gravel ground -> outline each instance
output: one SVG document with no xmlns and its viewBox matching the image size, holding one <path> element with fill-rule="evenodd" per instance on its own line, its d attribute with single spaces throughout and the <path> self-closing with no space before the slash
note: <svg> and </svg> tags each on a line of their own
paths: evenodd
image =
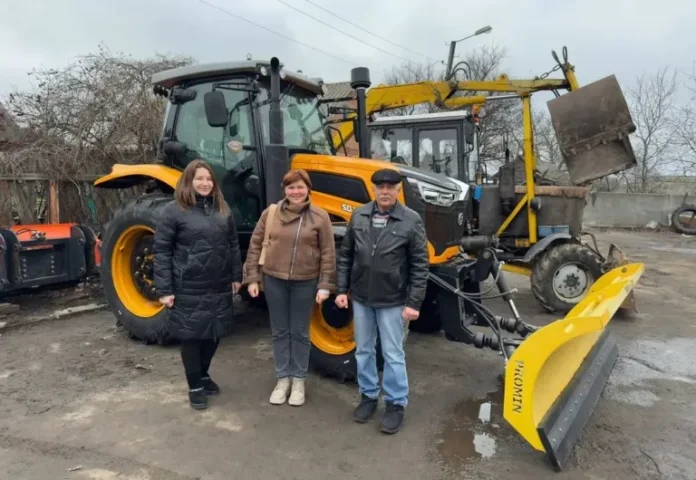
<svg viewBox="0 0 696 480">
<path fill-rule="evenodd" d="M 629 318 L 617 318 L 609 325 L 620 341 L 620 357 L 605 392 L 574 452 L 572 465 L 565 472 L 553 473 L 543 455 L 527 446 L 507 425 L 500 413 L 502 361 L 495 353 L 449 342 L 440 336 L 410 334 L 407 341 L 407 355 L 412 393 L 405 428 L 395 436 L 380 435 L 375 421 L 362 426 L 351 421 L 351 412 L 356 400 L 356 387 L 312 375 L 308 381 L 307 403 L 301 408 L 271 406 L 266 400 L 274 383 L 267 321 L 262 313 L 250 314 L 239 321 L 236 334 L 224 340 L 211 371 L 223 390 L 207 411 L 195 412 L 188 408 L 185 383 L 177 347 L 143 346 L 115 327 L 112 313 L 102 311 L 0 331 L 0 479 L 117 479 L 121 480 L 236 479 L 412 478 L 417 479 L 501 478 L 610 479 L 696 479 L 696 364 L 693 353 L 696 342 L 696 239 L 659 232 L 600 232 L 599 239 L 604 252 L 608 241 L 616 243 L 634 260 L 646 262 L 646 272 L 636 290 L 639 314 Z M 518 308 L 533 324 L 551 321 L 532 298 L 525 277 L 510 277 L 519 288 Z M 50 308 L 36 300 L 24 300 L 20 317 Z M 483 405 L 491 407 L 490 422 L 478 420 Z M 98 297 L 98 292 L 90 288 L 90 297 Z M 500 304 L 493 309 L 506 314 Z"/>
</svg>

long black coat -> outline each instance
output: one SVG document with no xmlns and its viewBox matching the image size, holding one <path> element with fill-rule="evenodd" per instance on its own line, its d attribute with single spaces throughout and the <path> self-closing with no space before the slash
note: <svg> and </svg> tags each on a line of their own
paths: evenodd
<svg viewBox="0 0 696 480">
<path fill-rule="evenodd" d="M 153 246 L 155 286 L 158 296 L 175 295 L 174 304 L 169 313 L 169 331 L 172 336 L 179 339 L 218 339 L 229 334 L 232 325 L 233 311 L 232 282 L 242 282 L 242 264 L 235 222 L 232 214 L 224 216 L 219 213 L 211 197 L 198 197 L 196 206 L 183 210 L 173 201 L 166 205 L 156 228 Z"/>
</svg>

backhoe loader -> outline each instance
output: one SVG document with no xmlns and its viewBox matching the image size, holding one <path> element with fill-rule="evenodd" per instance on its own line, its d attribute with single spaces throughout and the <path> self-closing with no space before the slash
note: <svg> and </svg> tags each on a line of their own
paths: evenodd
<svg viewBox="0 0 696 480">
<path fill-rule="evenodd" d="M 152 184 L 149 192 L 127 202 L 114 215 L 103 236 L 101 271 L 105 295 L 119 323 L 133 336 L 148 342 L 168 343 L 167 310 L 158 302 L 152 279 L 152 238 L 163 206 L 170 201 L 184 165 L 199 157 L 212 164 L 238 226 L 243 256 L 262 210 L 282 197 L 281 179 L 289 168 L 306 169 L 313 183 L 312 202 L 328 211 L 334 224 L 335 241 L 340 245 L 354 208 L 374 200 L 369 178 L 386 163 L 369 159 L 336 156 L 318 105 L 323 83 L 283 69 L 277 57 L 268 62 L 252 61 L 186 66 L 153 75 L 154 92 L 169 99 L 159 146 L 159 164 L 114 165 L 111 173 L 94 182 L 99 188 L 121 188 L 145 182 Z M 524 321 L 518 311 L 497 257 L 499 253 L 488 237 L 463 237 L 473 190 L 464 182 L 403 165 L 387 164 L 404 176 L 399 200 L 420 213 L 426 225 L 431 277 L 420 316 L 439 316 L 447 339 L 495 351 L 505 359 L 504 415 L 508 423 L 534 448 L 545 453 L 557 468 L 564 467 L 573 446 L 597 400 L 617 356 L 616 346 L 606 327 L 618 307 L 637 282 L 645 266 L 631 263 L 606 273 L 594 284 L 589 294 L 564 318 L 540 329 Z M 349 380 L 356 377 L 352 308 L 338 309 L 332 296 L 313 311 L 310 322 L 311 367 L 319 372 Z M 481 282 L 492 276 L 512 312 L 510 318 L 497 317 L 482 302 Z M 358 91 L 360 118 L 365 118 L 365 89 L 369 84 L 369 71 L 358 67 L 351 72 L 353 88 Z M 475 258 L 466 253 L 475 241 L 481 251 Z M 491 333 L 473 332 L 472 326 L 490 327 Z M 366 121 L 358 120 L 359 130 L 366 130 Z"/>
<path fill-rule="evenodd" d="M 379 147 L 381 142 L 390 150 L 384 160 L 444 173 L 470 184 L 474 191 L 471 217 L 467 225 L 467 235 L 490 235 L 496 238 L 503 252 L 500 257 L 507 261 L 505 270 L 529 276 L 533 294 L 544 308 L 556 314 L 566 314 L 589 292 L 592 285 L 604 272 L 629 262 L 620 249 L 612 243 L 606 258 L 600 253 L 595 237 L 582 229 L 583 210 L 588 189 L 582 186 L 596 179 L 631 168 L 637 164 L 628 136 L 635 130 L 627 104 L 614 76 L 609 76 L 580 90 L 572 65 L 568 63 L 565 47 L 561 63 L 554 51 L 553 56 L 565 78 L 553 79 L 547 75 L 531 80 L 511 80 L 503 74 L 496 80 L 472 81 L 432 81 L 395 85 L 381 85 L 371 88 L 366 95 L 366 115 L 370 116 L 394 109 L 426 103 L 450 110 L 470 105 L 474 111 L 487 103 L 520 99 L 523 107 L 524 159 L 525 171 L 522 178 L 514 178 L 514 164 L 503 165 L 496 185 L 482 182 L 483 169 L 470 170 L 466 148 L 477 140 L 474 115 L 459 111 L 400 117 L 380 117 L 371 122 L 364 142 Z M 547 102 L 572 186 L 541 186 L 534 181 L 537 161 L 534 151 L 531 105 L 532 93 L 552 90 L 558 97 Z M 344 118 L 331 121 L 339 127 L 334 129 L 333 140 L 338 151 L 355 133 L 356 111 L 347 108 L 329 107 L 331 113 L 344 113 Z M 437 324 L 413 322 L 410 328 L 424 331 L 439 329 Z M 635 300 L 632 292 L 622 307 L 635 312 Z M 433 144 L 433 150 L 428 155 L 423 146 Z M 473 96 L 456 96 L 462 92 L 474 92 Z M 569 90 L 569 94 L 558 96 L 558 90 Z M 583 242 L 583 236 L 590 236 L 592 243 Z M 435 142 L 440 143 L 439 151 L 435 152 Z M 497 94 L 486 96 L 480 92 L 489 92 Z"/>
</svg>

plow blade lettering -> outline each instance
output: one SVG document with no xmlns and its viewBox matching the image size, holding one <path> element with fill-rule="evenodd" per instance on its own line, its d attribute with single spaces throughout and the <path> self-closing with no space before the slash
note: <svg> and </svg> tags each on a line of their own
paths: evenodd
<svg viewBox="0 0 696 480">
<path fill-rule="evenodd" d="M 601 394 L 618 355 L 617 347 L 606 326 L 637 283 L 645 268 L 643 264 L 633 263 L 612 269 L 595 282 L 587 296 L 563 318 L 541 328 L 526 338 L 510 357 L 506 367 L 504 399 L 504 418 L 532 447 L 546 453 L 555 468 L 562 469 L 569 457 L 575 442 L 581 433 Z"/>
<path fill-rule="evenodd" d="M 566 163 L 571 181 L 574 185 L 585 185 L 592 181 L 637 166 L 637 161 L 628 136 L 636 130 L 625 98 L 615 76 L 611 75 L 551 100 L 547 104 L 561 152 Z"/>
</svg>

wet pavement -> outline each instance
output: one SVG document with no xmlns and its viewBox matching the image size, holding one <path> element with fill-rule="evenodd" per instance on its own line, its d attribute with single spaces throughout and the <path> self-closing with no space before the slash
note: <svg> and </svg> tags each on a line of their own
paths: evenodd
<svg viewBox="0 0 696 480">
<path fill-rule="evenodd" d="M 267 399 L 274 382 L 267 320 L 262 315 L 247 318 L 221 346 L 212 371 L 223 392 L 206 412 L 192 412 L 187 403 L 177 347 L 147 346 L 131 340 L 113 324 L 113 314 L 99 312 L 3 332 L 0 336 L 0 479 L 110 479 L 126 480 L 193 479 L 318 479 L 335 478 L 466 479 L 695 479 L 696 473 L 696 313 L 695 241 L 678 235 L 628 232 L 605 232 L 598 235 L 603 252 L 609 240 L 618 244 L 634 260 L 646 262 L 646 273 L 635 291 L 639 314 L 626 318 L 616 318 L 609 324 L 619 343 L 620 355 L 607 386 L 573 454 L 571 464 L 565 472 L 554 473 L 542 453 L 531 449 L 502 419 L 502 358 L 495 352 L 449 342 L 440 335 L 409 334 L 406 345 L 411 391 L 404 429 L 395 436 L 385 436 L 378 431 L 380 411 L 372 422 L 360 426 L 350 420 L 358 396 L 354 385 L 310 375 L 306 404 L 300 408 L 270 406 Z M 509 277 L 518 290 L 517 306 L 526 319 L 541 324 L 554 320 L 534 302 L 524 277 Z M 508 314 L 504 304 L 493 304 L 495 313 Z"/>
</svg>

